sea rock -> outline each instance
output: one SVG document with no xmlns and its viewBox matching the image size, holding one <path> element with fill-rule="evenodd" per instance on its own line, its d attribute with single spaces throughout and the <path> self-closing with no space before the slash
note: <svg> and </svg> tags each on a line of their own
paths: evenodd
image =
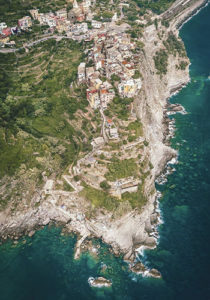
<svg viewBox="0 0 210 300">
<path fill-rule="evenodd" d="M 107 269 L 107 265 L 103 263 L 101 265 L 101 272 L 105 272 Z"/>
<path fill-rule="evenodd" d="M 144 243 L 147 247 L 151 247 L 152 248 L 156 246 L 156 239 L 153 237 L 150 237 L 146 238 L 146 239 Z"/>
<path fill-rule="evenodd" d="M 127 252 L 124 256 L 124 260 L 127 261 L 131 261 L 134 257 L 134 255 L 132 249 L 131 250 Z"/>
<path fill-rule="evenodd" d="M 95 287 L 99 288 L 106 287 L 110 287 L 112 286 L 112 282 L 109 280 L 103 277 L 99 277 L 93 278 L 95 277 L 89 277 L 88 282 L 91 287 Z"/>
<path fill-rule="evenodd" d="M 148 274 L 148 276 L 154 277 L 157 278 L 161 278 L 162 277 L 161 273 L 156 269 L 154 268 L 150 270 Z"/>
<path fill-rule="evenodd" d="M 35 233 L 34 229 L 33 231 L 32 229 L 28 234 L 29 237 L 32 237 Z"/>
<path fill-rule="evenodd" d="M 144 231 L 142 231 L 137 233 L 135 234 L 137 235 L 133 236 L 132 240 L 133 238 L 133 245 L 135 246 L 143 244 L 147 236 Z"/>
<path fill-rule="evenodd" d="M 147 220 L 145 223 L 145 230 L 149 233 L 151 233 L 153 231 L 150 220 Z"/>
<path fill-rule="evenodd" d="M 134 272 L 138 274 L 141 274 L 145 272 L 146 270 L 145 266 L 142 264 L 144 263 L 138 262 L 130 268 L 132 272 Z"/>
<path fill-rule="evenodd" d="M 151 224 L 153 224 L 157 222 L 158 220 L 158 218 L 157 213 L 155 213 L 151 215 L 150 218 Z"/>
<path fill-rule="evenodd" d="M 47 219 L 43 221 L 43 225 L 45 226 L 45 225 L 49 224 L 50 220 L 50 218 L 45 218 Z"/>
</svg>

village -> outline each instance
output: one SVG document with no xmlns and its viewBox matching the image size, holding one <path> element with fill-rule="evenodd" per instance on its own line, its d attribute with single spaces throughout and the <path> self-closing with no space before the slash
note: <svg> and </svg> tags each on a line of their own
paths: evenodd
<svg viewBox="0 0 210 300">
<path fill-rule="evenodd" d="M 35 24 L 39 24 L 41 26 L 48 26 L 46 33 L 53 33 L 64 34 L 74 40 L 80 41 L 84 40 L 89 41 L 93 38 L 95 34 L 94 29 L 99 29 L 103 27 L 103 23 L 94 19 L 94 13 L 92 13 L 91 8 L 95 5 L 95 1 L 85 0 L 78 4 L 76 0 L 73 2 L 68 0 L 72 5 L 72 10 L 67 11 L 66 7 L 55 12 L 41 13 L 40 14 L 39 9 L 31 9 L 29 12 L 31 16 L 25 16 L 18 20 L 17 23 L 12 26 L 7 26 L 6 21 L 0 23 L 0 47 L 10 46 L 14 46 L 14 43 L 11 43 L 10 38 L 14 35 L 22 34 L 20 32 L 30 32 Z M 116 14 L 112 19 L 115 20 L 116 18 Z"/>
<path fill-rule="evenodd" d="M 92 111 L 99 111 L 101 118 L 101 132 L 100 136 L 96 137 L 91 141 L 92 151 L 85 156 L 80 158 L 74 166 L 69 171 L 70 175 L 63 176 L 64 181 L 73 188 L 74 192 L 80 192 L 84 187 L 80 184 L 83 182 L 95 189 L 104 189 L 103 184 L 105 181 L 109 191 L 114 197 L 121 197 L 124 192 L 136 193 L 140 184 L 142 184 L 141 173 L 137 172 L 125 172 L 126 176 L 117 176 L 116 180 L 106 181 L 107 167 L 112 159 L 120 152 L 121 158 L 127 162 L 131 156 L 134 170 L 145 159 L 144 150 L 144 141 L 143 134 L 138 130 L 140 125 L 137 120 L 135 114 L 132 117 L 132 102 L 141 89 L 142 83 L 140 72 L 139 57 L 135 41 L 128 32 L 129 26 L 127 23 L 119 22 L 123 17 L 122 5 L 120 17 L 115 12 L 109 20 L 105 22 L 94 19 L 94 9 L 95 1 L 85 0 L 79 4 L 74 0 L 71 10 L 67 12 L 66 7 L 53 13 L 39 13 L 38 9 L 29 10 L 31 16 L 26 16 L 18 20 L 17 26 L 7 27 L 6 23 L 0 23 L 0 46 L 14 46 L 14 42 L 9 40 L 12 35 L 21 35 L 21 32 L 30 31 L 34 23 L 47 27 L 48 34 L 59 34 L 73 40 L 79 42 L 83 41 L 86 45 L 85 56 L 85 60 L 80 63 L 78 67 L 76 86 L 86 87 L 86 98 Z M 110 117 L 107 113 L 109 106 L 116 98 L 120 101 L 127 99 L 130 111 L 128 120 L 120 120 L 115 115 Z M 46 183 L 44 190 L 46 194 L 50 194 L 54 193 L 55 182 L 50 179 Z M 119 145 L 124 137 L 124 145 Z M 138 160 L 139 153 L 141 153 L 142 159 Z M 103 157 L 101 164 L 99 157 Z M 82 180 L 75 180 L 76 177 Z M 113 143 L 111 148 L 109 143 Z M 131 130 L 128 131 L 129 125 Z"/>
</svg>

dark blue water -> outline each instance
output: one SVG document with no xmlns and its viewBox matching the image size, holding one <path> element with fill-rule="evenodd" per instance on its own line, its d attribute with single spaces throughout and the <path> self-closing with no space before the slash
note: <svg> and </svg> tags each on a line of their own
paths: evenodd
<svg viewBox="0 0 210 300">
<path fill-rule="evenodd" d="M 210 6 L 208 6 L 183 27 L 181 34 L 186 46 L 188 54 L 191 60 L 191 83 L 170 101 L 181 103 L 189 113 L 188 115 L 176 115 L 177 130 L 173 145 L 179 152 L 179 163 L 176 167 L 177 171 L 170 176 L 166 185 L 160 188 L 164 194 L 161 204 L 164 221 L 160 228 L 160 242 L 157 250 L 146 252 L 146 259 L 150 266 L 158 268 L 163 275 L 163 279 L 147 279 L 131 274 L 122 260 L 112 255 L 106 245 L 101 244 L 101 250 L 98 259 L 94 259 L 86 253 L 77 261 L 73 261 L 73 250 L 76 237 L 62 236 L 58 228 L 46 228 L 38 232 L 30 239 L 22 239 L 16 246 L 9 242 L 0 247 L 0 300 L 36 300 L 105 299 L 172 300 L 206 300 L 210 299 L 210 201 L 210 81 L 208 77 L 210 73 Z M 87 282 L 89 276 L 97 276 L 103 275 L 112 279 L 114 286 L 110 289 L 91 289 Z M 106 271 L 102 273 L 101 266 L 102 261 L 106 263 L 108 267 Z"/>
</svg>

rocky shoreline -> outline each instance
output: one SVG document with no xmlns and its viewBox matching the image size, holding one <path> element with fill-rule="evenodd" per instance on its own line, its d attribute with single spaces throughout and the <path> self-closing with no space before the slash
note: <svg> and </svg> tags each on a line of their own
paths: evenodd
<svg viewBox="0 0 210 300">
<path fill-rule="evenodd" d="M 140 261 L 138 253 L 143 249 L 156 247 L 158 239 L 157 227 L 161 220 L 158 204 L 159 192 L 155 190 L 155 180 L 160 184 L 166 180 L 165 176 L 174 170 L 170 166 L 170 161 L 177 158 L 177 152 L 170 147 L 170 140 L 174 133 L 175 128 L 173 119 L 171 120 L 168 116 L 174 113 L 186 113 L 183 107 L 178 104 L 174 105 L 167 103 L 168 99 L 186 85 L 189 81 L 189 60 L 187 60 L 188 66 L 186 70 L 176 70 L 176 64 L 177 60 L 169 56 L 169 65 L 167 74 L 162 79 L 152 71 L 155 69 L 153 58 L 154 54 L 161 46 L 154 47 L 154 41 L 158 40 L 157 31 L 153 24 L 145 30 L 143 39 L 145 44 L 145 53 L 142 54 L 142 71 L 144 79 L 143 87 L 143 91 L 135 100 L 135 113 L 142 120 L 147 141 L 149 142 L 148 153 L 153 166 L 151 177 L 146 182 L 146 190 L 148 197 L 148 201 L 140 213 L 136 210 L 130 211 L 118 219 L 113 221 L 110 212 L 104 216 L 103 212 L 98 214 L 94 219 L 89 219 L 85 217 L 86 205 L 76 194 L 69 193 L 52 195 L 43 201 L 42 196 L 34 196 L 34 207 L 27 207 L 22 211 L 13 212 L 12 214 L 8 211 L 0 213 L 0 227 L 1 243 L 8 239 L 18 240 L 19 237 L 23 235 L 33 236 L 36 230 L 47 225 L 59 225 L 63 226 L 65 232 L 74 232 L 78 234 L 79 238 L 76 246 L 75 257 L 79 257 L 81 246 L 87 237 L 93 236 L 101 239 L 106 243 L 110 244 L 115 254 L 123 253 L 125 260 L 129 261 L 131 271 L 145 275 L 160 278 L 161 274 L 157 270 L 145 268 Z M 171 26 L 167 29 L 168 33 L 172 29 L 178 36 L 178 30 L 184 22 L 209 1 L 197 1 L 197 2 L 180 16 L 172 22 Z M 101 284 L 101 279 L 91 279 L 92 286 L 97 286 Z M 56 201 L 60 201 L 62 199 L 60 207 L 55 205 Z M 72 204 L 71 210 L 65 208 Z M 104 281 L 108 286 L 112 283 Z M 37 209 L 36 203 L 41 203 Z M 42 190 L 38 193 L 42 195 Z M 78 205 L 74 205 L 78 201 Z"/>
</svg>

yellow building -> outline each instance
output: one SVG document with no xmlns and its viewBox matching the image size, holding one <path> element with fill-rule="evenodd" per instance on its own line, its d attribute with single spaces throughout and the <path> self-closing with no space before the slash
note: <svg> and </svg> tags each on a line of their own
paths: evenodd
<svg viewBox="0 0 210 300">
<path fill-rule="evenodd" d="M 10 37 L 4 37 L 0 38 L 0 45 L 1 43 L 4 44 L 8 43 L 10 39 L 8 38 Z"/>
</svg>

